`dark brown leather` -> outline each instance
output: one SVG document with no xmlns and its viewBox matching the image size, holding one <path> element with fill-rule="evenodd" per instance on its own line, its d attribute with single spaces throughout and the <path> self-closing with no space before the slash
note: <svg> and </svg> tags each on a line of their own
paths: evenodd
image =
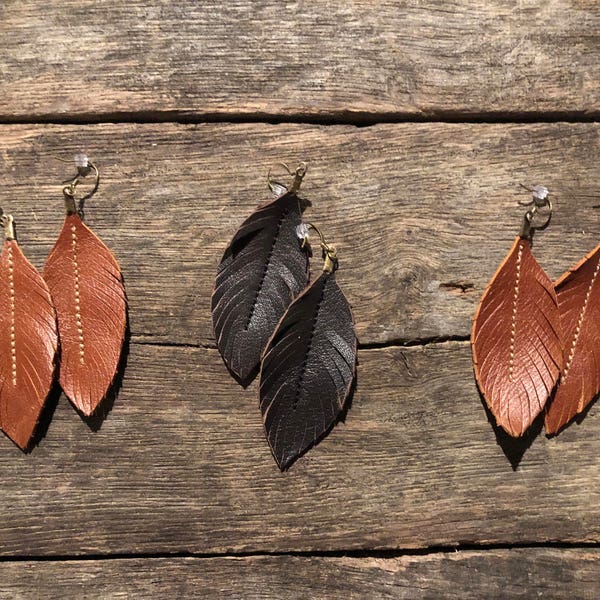
<svg viewBox="0 0 600 600">
<path fill-rule="evenodd" d="M 218 348 L 228 368 L 244 382 L 248 381 L 258 366 L 262 352 L 277 323 L 294 297 L 305 287 L 308 281 L 308 252 L 302 248 L 295 228 L 301 223 L 301 210 L 297 196 L 292 193 L 287 193 L 277 199 L 257 209 L 239 228 L 225 252 L 219 267 L 212 299 L 212 311 L 214 332 Z"/>
<path fill-rule="evenodd" d="M 518 237 L 508 255 L 488 285 L 474 319 L 472 334 L 472 345 L 475 374 L 481 391 L 498 424 L 514 437 L 521 436 L 544 407 L 556 383 L 563 364 L 561 327 L 557 300 L 552 283 L 532 255 L 530 241 Z"/>
<path fill-rule="evenodd" d="M 550 434 L 557 432 L 585 409 L 600 390 L 600 245 L 579 263 L 562 276 L 555 284 L 564 336 L 564 366 L 554 398 L 550 403 L 545 418 L 546 432 Z"/>
<path fill-rule="evenodd" d="M 49 288 L 57 312 L 61 351 L 59 378 L 62 389 L 77 409 L 86 415 L 92 414 L 107 393 L 115 377 L 122 349 L 126 327 L 126 298 L 119 266 L 114 256 L 98 237 L 83 223 L 78 215 L 73 214 L 66 217 L 61 233 L 46 263 L 43 274 Z"/>
<path fill-rule="evenodd" d="M 8 239 L 4 244 L 0 261 L 0 391 L 0 427 L 23 451 L 27 448 L 34 432 L 42 409 L 53 383 L 58 340 L 56 317 L 49 290 L 43 279 L 22 253 L 16 241 Z"/>
<path fill-rule="evenodd" d="M 350 308 L 335 279 L 335 274 L 322 273 L 289 307 L 268 344 L 262 360 L 260 379 L 260 406 L 270 447 L 279 467 L 283 470 L 327 433 L 342 412 L 351 387 L 355 370 L 357 342 Z"/>
</svg>

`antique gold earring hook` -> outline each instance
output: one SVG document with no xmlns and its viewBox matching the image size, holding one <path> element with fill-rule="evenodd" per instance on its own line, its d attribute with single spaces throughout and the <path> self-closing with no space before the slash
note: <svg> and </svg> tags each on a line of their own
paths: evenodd
<svg viewBox="0 0 600 600">
<path fill-rule="evenodd" d="M 337 269 L 338 265 L 337 251 L 334 245 L 327 242 L 324 236 L 317 226 L 311 223 L 307 223 L 307 227 L 315 231 L 318 235 L 324 261 L 323 268 L 323 272 L 332 273 Z M 308 239 L 308 235 L 305 235 L 301 246 L 304 247 Z"/>
<path fill-rule="evenodd" d="M 62 190 L 65 198 L 65 205 L 67 214 L 81 213 L 84 201 L 92 196 L 98 189 L 100 177 L 98 169 L 95 164 L 88 160 L 85 155 L 76 155 L 75 160 L 77 171 L 77 175 L 72 179 L 67 181 Z M 77 206 L 75 202 L 77 187 L 82 180 L 89 175 L 90 171 L 94 173 L 94 183 L 91 191 L 80 199 Z M 62 161 L 64 159 L 57 159 Z"/>
<path fill-rule="evenodd" d="M 524 220 L 521 232 L 521 237 L 531 239 L 533 232 L 538 229 L 543 230 L 548 226 L 552 218 L 553 210 L 553 204 L 549 197 L 549 191 L 545 186 L 537 185 L 531 188 L 521 184 L 519 185 L 532 193 L 532 199 L 527 202 L 519 201 L 519 205 L 531 207 L 524 216 Z M 540 225 L 534 225 L 533 221 L 536 214 L 544 215 L 545 219 Z M 543 209 L 547 209 L 547 211 L 542 212 Z"/>
<path fill-rule="evenodd" d="M 9 214 L 5 214 L 0 208 L 0 224 L 4 227 L 5 239 L 7 241 L 15 240 L 16 239 L 15 235 L 14 220 L 13 216 Z"/>
<path fill-rule="evenodd" d="M 286 192 L 293 193 L 297 192 L 307 171 L 307 162 L 300 162 L 293 172 L 285 162 L 279 162 L 278 165 L 282 166 L 289 176 L 294 177 L 290 188 L 273 179 L 272 174 L 272 168 L 269 168 L 267 176 L 267 184 L 272 193 L 279 194 L 283 188 Z"/>
</svg>

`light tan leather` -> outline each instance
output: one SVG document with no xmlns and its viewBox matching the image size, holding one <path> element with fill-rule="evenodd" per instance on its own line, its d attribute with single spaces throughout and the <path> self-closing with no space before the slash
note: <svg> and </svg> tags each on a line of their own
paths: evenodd
<svg viewBox="0 0 600 600">
<path fill-rule="evenodd" d="M 86 415 L 92 414 L 106 394 L 114 379 L 120 359 L 126 326 L 126 299 L 119 266 L 114 256 L 96 235 L 83 223 L 78 215 L 74 214 L 66 217 L 61 233 L 48 259 L 43 272 L 56 308 L 61 350 L 59 377 L 61 387 L 77 409 Z"/>
</svg>

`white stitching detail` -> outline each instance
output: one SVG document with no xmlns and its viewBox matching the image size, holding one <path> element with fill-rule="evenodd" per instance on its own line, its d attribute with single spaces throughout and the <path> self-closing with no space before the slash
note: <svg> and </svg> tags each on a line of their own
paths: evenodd
<svg viewBox="0 0 600 600">
<path fill-rule="evenodd" d="M 80 364 L 84 365 L 85 348 L 81 312 L 80 297 L 79 274 L 79 266 L 77 256 L 77 237 L 76 228 L 73 224 L 71 228 L 72 236 L 72 245 L 75 280 L 75 312 L 79 343 L 79 348 Z"/>
<path fill-rule="evenodd" d="M 513 301 L 513 310 L 511 328 L 510 358 L 509 369 L 509 380 L 514 382 L 513 375 L 515 352 L 516 319 L 517 317 L 517 304 L 521 272 L 522 253 L 523 249 L 523 243 L 520 242 L 517 258 L 517 268 Z"/>
<path fill-rule="evenodd" d="M 587 308 L 595 281 L 600 271 L 600 258 L 599 260 L 586 293 L 585 300 L 578 319 L 574 337 L 571 346 L 567 362 L 564 369 L 563 382 L 566 378 L 574 357 L 575 349 L 580 334 L 585 312 Z"/>
<path fill-rule="evenodd" d="M 8 245 L 8 252 L 9 277 L 10 295 L 11 319 L 10 333 L 11 337 L 11 352 L 12 374 L 12 380 L 13 386 L 17 386 L 17 368 L 16 347 L 15 324 L 15 297 L 14 274 L 14 268 L 12 246 Z"/>
</svg>

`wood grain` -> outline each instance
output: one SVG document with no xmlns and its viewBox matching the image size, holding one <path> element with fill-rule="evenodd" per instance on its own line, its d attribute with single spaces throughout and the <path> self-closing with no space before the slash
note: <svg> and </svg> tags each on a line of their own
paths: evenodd
<svg viewBox="0 0 600 600">
<path fill-rule="evenodd" d="M 397 2 L 352 1 L 277 2 L 240 0 L 229 2 L 159 2 L 111 0 L 99 4 L 90 0 L 67 0 L 56 4 L 38 0 L 7 0 L 0 6 L 0 119 L 68 118 L 75 119 L 156 117 L 169 118 L 228 115 L 259 116 L 297 116 L 355 118 L 362 115 L 403 116 L 555 112 L 565 114 L 597 114 L 600 100 L 600 17 L 595 0 L 531 0 L 525 3 L 500 0 Z"/>
<path fill-rule="evenodd" d="M 595 597 L 598 590 L 600 552 L 596 550 L 560 549 L 516 549 L 479 552 L 442 553 L 428 556 L 407 556 L 396 558 L 336 558 L 281 556 L 201 559 L 197 558 L 135 559 L 100 561 L 3 562 L 0 598 L 50 600 L 76 597 L 83 600 L 97 598 L 228 598 L 232 600 L 266 600 L 320 598 L 335 600 L 375 598 L 383 600 L 412 600 L 429 598 L 494 599 L 531 598 L 536 597 L 586 599 Z"/>
<path fill-rule="evenodd" d="M 217 553 L 394 549 L 465 544 L 571 542 L 600 542 L 600 418 L 594 405 L 581 425 L 571 427 L 555 440 L 540 435 L 525 453 L 518 469 L 513 471 L 488 422 L 473 380 L 469 343 L 451 342 L 418 347 L 365 350 L 359 352 L 358 386 L 345 422 L 337 425 L 331 434 L 283 475 L 273 461 L 264 435 L 255 385 L 243 391 L 228 375 L 216 350 L 133 344 L 120 396 L 99 432 L 90 431 L 63 398 L 45 437 L 31 455 L 23 455 L 5 439 L 0 454 L 0 501 L 3 517 L 0 523 L 0 555 L 11 556 L 178 552 Z"/>
<path fill-rule="evenodd" d="M 550 228 L 536 235 L 533 254 L 554 279 L 596 245 L 600 232 L 597 208 L 600 196 L 597 172 L 600 144 L 599 125 L 558 123 L 524 125 L 402 124 L 367 127 L 245 124 L 46 126 L 0 126 L 0 147 L 3 208 L 14 213 L 23 250 L 41 268 L 59 232 L 64 213 L 60 184 L 72 171 L 71 166 L 52 160 L 53 155 L 68 158 L 83 147 L 97 161 L 103 176 L 99 192 L 86 204 L 86 221 L 111 248 L 122 266 L 130 305 L 131 330 L 135 338 L 162 343 L 214 345 L 210 315 L 210 297 L 219 260 L 236 228 L 256 206 L 267 199 L 266 172 L 278 160 L 311 162 L 301 191 L 314 205 L 305 212 L 339 248 L 339 282 L 353 309 L 360 343 L 369 344 L 469 335 L 472 316 L 485 286 L 509 249 L 526 210 L 516 204 L 529 196 L 517 184 L 543 183 L 551 189 L 556 209 Z M 312 269 L 320 270 L 318 256 Z"/>
<path fill-rule="evenodd" d="M 508 0 L 290 1 L 173 2 L 4 0 L 0 5 L 0 124 L 0 139 L 0 206 L 16 216 L 19 238 L 26 255 L 41 269 L 64 220 L 60 184 L 73 169 L 52 159 L 87 150 L 102 170 L 101 190 L 86 205 L 86 221 L 113 251 L 122 265 L 129 299 L 132 340 L 122 388 L 106 421 L 84 423 L 62 396 L 45 437 L 31 455 L 24 455 L 5 438 L 0 453 L 0 598 L 212 597 L 253 598 L 491 598 L 589 598 L 598 596 L 600 531 L 600 424 L 597 405 L 558 437 L 510 442 L 490 426 L 474 383 L 468 337 L 476 303 L 519 229 L 524 195 L 518 184 L 546 184 L 557 208 L 550 227 L 535 237 L 534 255 L 554 279 L 595 246 L 600 235 L 598 182 L 600 79 L 600 11 L 595 0 Z M 347 419 L 285 475 L 278 472 L 264 439 L 255 384 L 245 391 L 229 378 L 213 343 L 209 301 L 218 262 L 234 230 L 266 198 L 266 170 L 278 160 L 310 162 L 302 193 L 314 203 L 307 213 L 339 248 L 341 267 L 337 277 L 352 306 L 360 342 L 358 384 Z M 596 547 L 495 549 L 446 553 L 434 549 L 462 545 L 540 545 L 555 542 Z M 300 552 L 304 555 L 189 557 L 185 554 L 228 554 Z M 284 120 L 317 123 L 393 124 L 366 127 L 277 124 Z M 589 123 L 491 124 L 493 120 L 554 121 L 562 119 Z M 391 557 L 407 548 L 432 548 L 433 553 Z M 332 550 L 340 556 L 307 555 Z"/>
</svg>

